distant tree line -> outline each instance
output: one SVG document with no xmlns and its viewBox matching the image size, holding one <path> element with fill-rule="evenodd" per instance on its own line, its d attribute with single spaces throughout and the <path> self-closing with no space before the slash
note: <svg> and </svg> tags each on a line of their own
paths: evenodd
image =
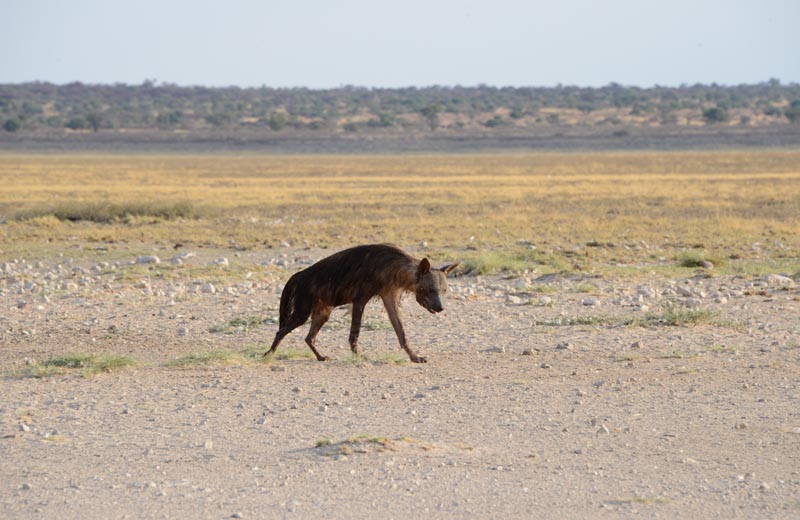
<svg viewBox="0 0 800 520">
<path fill-rule="evenodd" d="M 731 86 L 710 85 L 640 88 L 613 83 L 598 89 L 572 86 L 503 88 L 482 85 L 475 87 L 440 87 L 384 89 L 347 86 L 335 89 L 315 90 L 304 88 L 213 88 L 197 86 L 187 87 L 146 81 L 140 85 L 99 85 L 76 83 L 61 85 L 40 82 L 0 85 L 0 123 L 6 132 L 53 130 L 95 132 L 108 129 L 182 130 L 256 128 L 277 132 L 294 129 L 351 132 L 386 130 L 495 128 L 546 125 L 590 125 L 777 124 L 800 123 L 800 84 L 783 85 L 775 79 L 758 84 Z"/>
</svg>

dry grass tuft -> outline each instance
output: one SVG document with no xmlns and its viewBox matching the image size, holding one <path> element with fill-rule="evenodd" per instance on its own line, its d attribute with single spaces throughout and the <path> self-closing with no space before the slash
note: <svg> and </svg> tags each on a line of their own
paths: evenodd
<svg viewBox="0 0 800 520">
<path fill-rule="evenodd" d="M 565 153 L 454 155 L 293 156 L 225 155 L 39 155 L 3 154 L 0 169 L 0 246 L 48 240 L 57 247 L 65 241 L 150 241 L 170 243 L 225 245 L 248 248 L 291 243 L 336 248 L 356 243 L 392 242 L 407 246 L 427 242 L 427 249 L 457 255 L 473 273 L 579 270 L 658 263 L 660 258 L 674 258 L 702 243 L 706 260 L 735 257 L 724 268 L 734 272 L 750 261 L 789 272 L 797 271 L 796 257 L 790 252 L 800 250 L 800 238 L 796 232 L 800 218 L 800 150 L 759 150 L 753 151 Z"/>
</svg>

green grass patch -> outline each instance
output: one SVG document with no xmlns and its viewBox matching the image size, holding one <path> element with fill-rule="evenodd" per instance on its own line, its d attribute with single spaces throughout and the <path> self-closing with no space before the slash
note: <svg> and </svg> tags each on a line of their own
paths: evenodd
<svg viewBox="0 0 800 520">
<path fill-rule="evenodd" d="M 621 322 L 622 325 L 647 327 L 664 325 L 671 326 L 691 326 L 711 321 L 713 315 L 710 310 L 702 309 L 692 309 L 686 308 L 676 305 L 669 305 L 660 313 L 656 313 L 650 312 L 642 317 L 635 317 L 626 319 Z"/>
<path fill-rule="evenodd" d="M 700 353 L 691 351 L 682 351 L 676 350 L 668 354 L 658 356 L 658 358 L 663 359 L 691 359 L 695 358 L 700 357 Z"/>
<path fill-rule="evenodd" d="M 716 353 L 734 354 L 737 353 L 737 349 L 734 347 L 719 344 L 715 344 L 708 347 L 707 349 L 709 352 Z"/>
<path fill-rule="evenodd" d="M 677 256 L 676 261 L 680 267 L 691 268 L 707 268 L 710 264 L 715 268 L 722 267 L 725 263 L 721 258 L 713 257 L 709 257 L 703 252 L 683 252 Z"/>
<path fill-rule="evenodd" d="M 372 363 L 378 365 L 400 365 L 407 364 L 409 360 L 408 356 L 404 353 L 384 353 L 372 358 Z"/>
<path fill-rule="evenodd" d="M 539 326 L 549 326 L 553 327 L 560 326 L 578 326 L 582 325 L 587 326 L 593 326 L 604 325 L 612 323 L 612 319 L 606 316 L 598 316 L 584 315 L 586 316 L 564 317 L 558 317 L 551 320 L 539 321 L 534 322 Z"/>
<path fill-rule="evenodd" d="M 132 202 L 120 204 L 114 204 L 102 202 L 69 202 L 55 206 L 32 209 L 16 214 L 15 219 L 33 221 L 41 225 L 49 226 L 53 224 L 51 217 L 61 222 L 78 222 L 82 221 L 98 223 L 120 223 L 137 224 L 195 218 L 200 217 L 200 213 L 190 202 Z"/>
<path fill-rule="evenodd" d="M 376 365 L 402 365 L 408 363 L 408 358 L 405 353 L 401 354 L 397 353 L 382 353 L 374 357 L 370 357 L 360 354 L 353 354 L 352 352 L 345 358 L 345 362 L 358 366 L 367 364 Z"/>
<path fill-rule="evenodd" d="M 472 254 L 466 253 L 462 262 L 465 273 L 478 275 L 504 273 L 519 273 L 543 268 L 550 272 L 563 272 L 571 269 L 571 264 L 561 257 L 551 253 L 541 253 L 535 250 L 525 249 L 516 251 L 498 250 L 481 252 Z"/>
<path fill-rule="evenodd" d="M 209 332 L 214 333 L 218 333 L 231 334 L 251 331 L 257 328 L 265 322 L 262 318 L 255 316 L 248 316 L 232 319 L 227 324 L 221 325 L 216 325 L 209 328 Z"/>
<path fill-rule="evenodd" d="M 248 358 L 240 353 L 223 349 L 216 349 L 206 352 L 189 354 L 178 358 L 167 363 L 167 366 L 174 367 L 186 367 L 212 365 L 212 364 L 227 365 L 243 364 L 249 362 Z"/>
<path fill-rule="evenodd" d="M 296 350 L 298 349 L 287 349 L 285 350 L 279 350 L 273 357 L 273 359 L 282 360 L 316 360 L 316 358 L 312 352 L 308 349 Z"/>
<path fill-rule="evenodd" d="M 39 378 L 62 374 L 75 370 L 80 371 L 85 377 L 103 372 L 110 372 L 139 364 L 135 359 L 125 356 L 98 356 L 78 353 L 49 359 L 42 362 L 32 367 L 28 371 L 28 375 Z"/>
<path fill-rule="evenodd" d="M 367 319 L 362 321 L 361 330 L 373 331 L 380 330 L 391 330 L 392 326 L 390 322 L 382 320 L 374 319 Z"/>
</svg>

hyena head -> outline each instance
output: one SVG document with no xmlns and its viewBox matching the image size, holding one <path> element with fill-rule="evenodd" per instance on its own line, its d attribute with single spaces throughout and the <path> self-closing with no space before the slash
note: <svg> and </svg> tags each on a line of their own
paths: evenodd
<svg viewBox="0 0 800 520">
<path fill-rule="evenodd" d="M 420 263 L 417 272 L 415 294 L 417 302 L 431 313 L 438 313 L 444 310 L 443 305 L 443 298 L 448 289 L 446 281 L 446 275 L 456 267 L 458 263 L 445 266 L 439 269 L 431 269 L 431 265 L 428 259 L 424 258 Z"/>
</svg>

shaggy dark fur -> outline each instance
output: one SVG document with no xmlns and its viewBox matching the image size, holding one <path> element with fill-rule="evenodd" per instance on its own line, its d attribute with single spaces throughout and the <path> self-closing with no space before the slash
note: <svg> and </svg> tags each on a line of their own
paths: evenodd
<svg viewBox="0 0 800 520">
<path fill-rule="evenodd" d="M 375 297 L 382 299 L 401 346 L 413 362 L 424 363 L 427 359 L 419 356 L 409 348 L 399 313 L 400 298 L 404 292 L 413 292 L 418 303 L 433 314 L 443 311 L 442 297 L 447 291 L 446 275 L 456 267 L 457 263 L 433 270 L 428 259 L 417 260 L 395 246 L 382 244 L 358 246 L 336 253 L 293 275 L 286 284 L 281 295 L 279 327 L 272 345 L 265 355 L 270 355 L 275 352 L 281 340 L 290 332 L 312 318 L 310 329 L 305 340 L 319 361 L 328 360 L 316 350 L 315 338 L 335 307 L 352 303 L 352 318 L 349 341 L 352 352 L 358 354 L 357 344 L 363 312 L 368 301 Z"/>
</svg>

